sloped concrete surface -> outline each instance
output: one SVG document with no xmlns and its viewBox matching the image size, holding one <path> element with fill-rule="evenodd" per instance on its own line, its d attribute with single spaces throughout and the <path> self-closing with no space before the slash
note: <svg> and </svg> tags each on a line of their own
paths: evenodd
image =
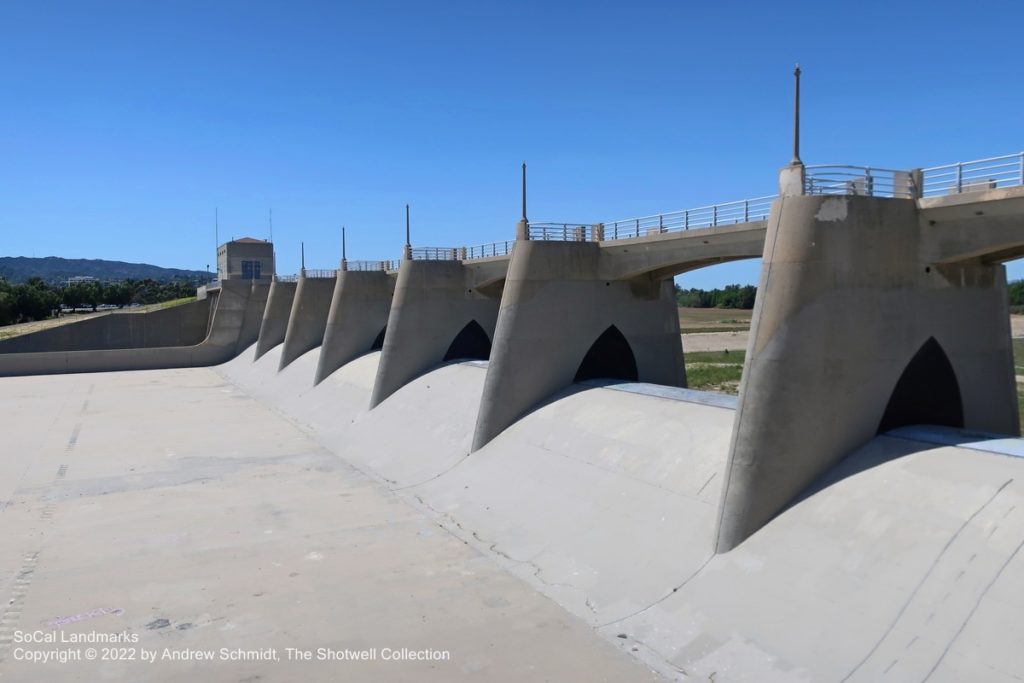
<svg viewBox="0 0 1024 683">
<path fill-rule="evenodd" d="M 141 372 L 0 379 L 0 409 L 7 418 L 0 468 L 0 514 L 5 532 L 0 539 L 0 675 L 6 681 L 187 680 L 220 681 L 481 681 L 652 681 L 657 677 L 552 602 L 498 567 L 492 559 L 448 532 L 425 510 L 402 499 L 321 446 L 291 422 L 206 368 Z M 282 659 L 286 648 L 396 648 L 449 650 L 448 661 L 180 661 L 100 660 L 35 663 L 17 657 L 16 632 L 55 630 L 62 634 L 125 633 L 139 637 L 136 647 L 162 652 L 276 649 Z M 31 645 L 33 652 L 69 647 Z"/>
<path fill-rule="evenodd" d="M 443 366 L 405 386 L 374 411 L 359 413 L 346 428 L 308 425 L 316 439 L 436 517 L 446 527 L 588 623 L 598 633 L 669 678 L 681 680 L 748 681 L 1018 680 L 1024 673 L 1015 642 L 1023 609 L 1024 563 L 1019 556 L 1024 537 L 1024 459 L 1005 454 L 1020 450 L 1020 439 L 997 439 L 991 453 L 978 446 L 979 434 L 958 446 L 944 444 L 954 437 L 931 428 L 904 429 L 898 437 L 878 437 L 834 468 L 798 501 L 734 551 L 714 556 L 714 525 L 734 413 L 726 402 L 643 384 L 576 388 L 537 408 L 480 451 L 465 455 L 483 375 L 482 363 Z"/>
</svg>

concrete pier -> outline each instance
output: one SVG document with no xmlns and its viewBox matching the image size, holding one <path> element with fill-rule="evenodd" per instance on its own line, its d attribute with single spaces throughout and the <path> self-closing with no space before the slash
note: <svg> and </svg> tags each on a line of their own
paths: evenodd
<svg viewBox="0 0 1024 683">
<path fill-rule="evenodd" d="M 336 277 L 311 277 L 301 276 L 298 281 L 283 343 L 279 369 L 284 369 L 294 360 L 306 352 L 319 346 L 322 342 L 327 323 L 327 319 L 335 286 Z"/>
<path fill-rule="evenodd" d="M 469 267 L 458 261 L 406 260 L 401 262 L 370 406 L 374 407 L 411 380 L 443 362 L 457 358 L 488 358 L 499 308 L 500 289 L 481 279 L 479 269 Z M 503 277 L 507 259 L 500 263 Z"/>
<path fill-rule="evenodd" d="M 927 423 L 1009 434 L 1019 433 L 1004 267 L 983 258 L 986 252 L 1006 253 L 1006 237 L 977 223 L 965 248 L 966 231 L 957 231 L 962 240 L 936 241 L 933 236 L 944 228 L 913 199 L 876 198 L 859 196 L 782 196 L 773 206 L 722 497 L 717 536 L 718 552 L 730 551 L 792 502 L 809 484 L 880 432 L 910 424 Z"/>
<path fill-rule="evenodd" d="M 236 354 L 241 352 L 257 342 L 269 294 L 271 283 L 254 281 L 251 285 L 251 289 L 236 347 Z"/>
<path fill-rule="evenodd" d="M 267 301 L 259 332 L 255 356 L 257 360 L 268 351 L 283 342 L 287 331 L 288 322 L 298 282 L 290 281 L 274 280 L 270 287 Z"/>
<path fill-rule="evenodd" d="M 474 450 L 480 448 L 532 408 L 575 381 L 604 377 L 685 387 L 686 383 L 677 309 L 672 281 L 641 274 L 628 280 L 608 280 L 603 277 L 611 259 L 596 242 L 547 242 L 519 241 L 516 246 L 505 285 L 473 443 Z"/>
<path fill-rule="evenodd" d="M 314 383 L 318 384 L 340 367 L 369 351 L 382 348 L 397 276 L 382 271 L 342 271 L 338 273 L 329 311 Z"/>
</svg>

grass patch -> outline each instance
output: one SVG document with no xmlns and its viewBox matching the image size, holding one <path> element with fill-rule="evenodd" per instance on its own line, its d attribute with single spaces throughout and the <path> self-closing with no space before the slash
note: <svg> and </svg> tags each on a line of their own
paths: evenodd
<svg viewBox="0 0 1024 683">
<path fill-rule="evenodd" d="M 688 387 L 695 390 L 714 391 L 731 394 L 737 394 L 744 363 L 745 351 L 711 351 L 684 353 L 688 383 Z"/>
<path fill-rule="evenodd" d="M 742 366 L 745 359 L 745 350 L 721 351 L 686 352 L 684 348 L 684 356 L 687 366 L 692 363 L 699 364 L 715 363 L 716 364 L 737 364 Z"/>
</svg>

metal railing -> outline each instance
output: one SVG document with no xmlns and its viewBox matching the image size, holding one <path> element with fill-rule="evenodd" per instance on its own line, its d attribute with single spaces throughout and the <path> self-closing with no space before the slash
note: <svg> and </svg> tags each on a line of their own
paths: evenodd
<svg viewBox="0 0 1024 683">
<path fill-rule="evenodd" d="M 437 260 L 441 261 L 454 260 L 459 260 L 459 248 L 453 247 L 415 247 L 410 249 L 410 258 L 413 260 Z"/>
<path fill-rule="evenodd" d="M 344 270 L 349 271 L 373 272 L 374 271 L 387 271 L 397 269 L 397 261 L 387 260 L 379 260 L 375 261 L 365 260 L 346 260 L 344 264 Z"/>
<path fill-rule="evenodd" d="M 545 241 L 571 241 L 575 242 L 594 241 L 596 233 L 594 226 L 580 223 L 535 223 L 529 225 L 529 239 Z"/>
<path fill-rule="evenodd" d="M 665 233 L 767 220 L 775 195 L 741 200 L 701 207 L 603 223 L 603 237 L 604 241 L 634 238 L 652 234 Z"/>
<path fill-rule="evenodd" d="M 298 275 L 294 274 L 289 275 L 274 275 L 274 281 L 281 282 L 296 282 L 298 279 Z"/>
<path fill-rule="evenodd" d="M 922 196 L 933 196 L 1024 185 L 1024 152 L 1014 154 L 928 168 L 922 170 L 924 180 Z"/>
<path fill-rule="evenodd" d="M 910 171 L 843 165 L 817 165 L 805 167 L 804 195 L 854 195 L 874 197 L 909 198 L 916 198 L 918 194 L 913 175 Z"/>
<path fill-rule="evenodd" d="M 515 241 L 503 241 L 461 248 L 461 257 L 463 260 L 496 257 L 510 254 L 514 245 Z"/>
<path fill-rule="evenodd" d="M 315 279 L 332 279 L 337 277 L 337 270 L 327 269 L 305 269 L 301 273 L 302 277 Z"/>
</svg>

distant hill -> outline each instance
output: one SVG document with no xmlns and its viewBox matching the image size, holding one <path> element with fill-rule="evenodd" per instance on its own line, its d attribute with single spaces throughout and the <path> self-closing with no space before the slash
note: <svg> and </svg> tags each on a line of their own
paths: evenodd
<svg viewBox="0 0 1024 683">
<path fill-rule="evenodd" d="M 57 257 L 32 258 L 28 257 L 0 257 L 0 277 L 5 278 L 12 283 L 20 283 L 35 275 L 50 283 L 58 283 L 76 276 L 91 276 L 103 281 L 139 280 L 150 279 L 161 281 L 178 280 L 201 281 L 207 279 L 207 272 L 158 267 L 153 265 L 96 259 L 68 259 Z"/>
</svg>

